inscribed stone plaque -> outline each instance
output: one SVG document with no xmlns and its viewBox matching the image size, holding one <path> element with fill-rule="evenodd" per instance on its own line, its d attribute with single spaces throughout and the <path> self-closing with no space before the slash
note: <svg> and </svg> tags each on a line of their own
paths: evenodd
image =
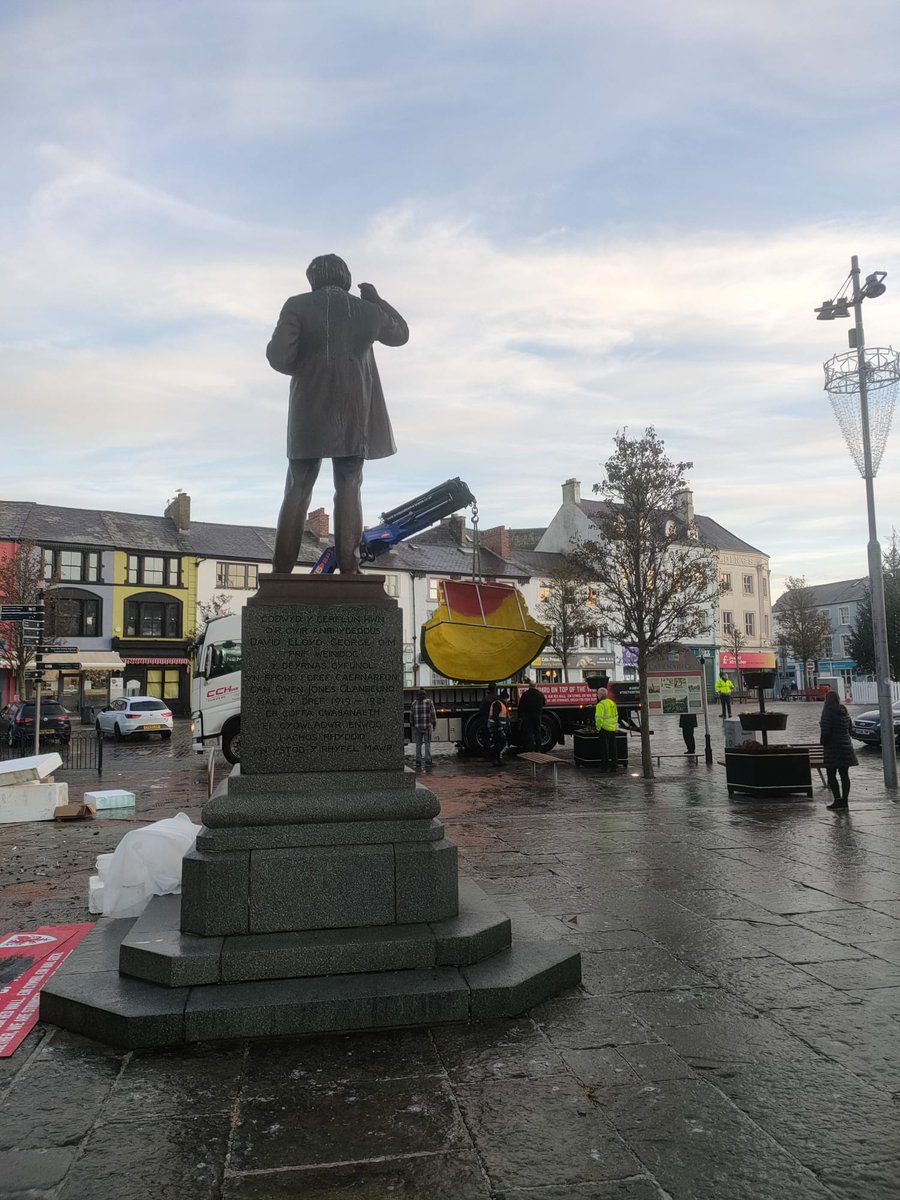
<svg viewBox="0 0 900 1200">
<path fill-rule="evenodd" d="M 245 609 L 243 619 L 241 770 L 243 775 L 335 771 L 375 771 L 403 767 L 402 617 L 397 605 L 381 603 L 258 603 Z"/>
</svg>

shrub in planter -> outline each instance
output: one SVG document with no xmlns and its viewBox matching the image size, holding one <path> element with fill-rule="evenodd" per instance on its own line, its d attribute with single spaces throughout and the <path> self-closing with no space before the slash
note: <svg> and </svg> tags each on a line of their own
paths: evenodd
<svg viewBox="0 0 900 1200">
<path fill-rule="evenodd" d="M 785 730 L 787 722 L 787 714 L 776 712 L 752 712 L 738 714 L 742 729 L 750 731 L 762 731 Z"/>
</svg>

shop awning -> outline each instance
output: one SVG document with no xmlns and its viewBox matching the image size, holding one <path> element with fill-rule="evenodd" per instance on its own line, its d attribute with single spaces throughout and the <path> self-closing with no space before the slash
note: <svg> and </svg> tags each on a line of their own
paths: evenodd
<svg viewBox="0 0 900 1200">
<path fill-rule="evenodd" d="M 116 651 L 91 650 L 76 650 L 68 652 L 48 652 L 42 656 L 47 669 L 56 669 L 56 664 L 60 663 L 65 664 L 77 662 L 81 671 L 106 671 L 110 672 L 123 671 L 126 664 Z"/>
<path fill-rule="evenodd" d="M 129 665 L 146 665 L 150 666 L 169 665 L 189 665 L 190 660 L 184 656 L 152 657 L 143 656 L 145 657 L 126 657 L 124 662 Z"/>
</svg>

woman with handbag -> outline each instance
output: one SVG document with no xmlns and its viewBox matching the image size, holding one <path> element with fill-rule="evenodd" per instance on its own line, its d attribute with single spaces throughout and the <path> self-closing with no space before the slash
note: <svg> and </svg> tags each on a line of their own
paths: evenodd
<svg viewBox="0 0 900 1200">
<path fill-rule="evenodd" d="M 837 692 L 831 691 L 825 696 L 820 724 L 820 741 L 823 747 L 823 758 L 828 784 L 835 800 L 826 807 L 830 809 L 847 809 L 850 789 L 849 767 L 859 765 L 850 736 L 851 719 Z M 840 779 L 840 789 L 838 785 L 838 775 Z"/>
</svg>

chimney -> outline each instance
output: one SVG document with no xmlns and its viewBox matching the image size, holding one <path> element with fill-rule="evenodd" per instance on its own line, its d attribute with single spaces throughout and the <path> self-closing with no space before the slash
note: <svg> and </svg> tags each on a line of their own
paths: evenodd
<svg viewBox="0 0 900 1200">
<path fill-rule="evenodd" d="M 685 488 L 675 493 L 674 502 L 675 515 L 687 528 L 691 528 L 694 524 L 694 518 L 693 495 L 690 489 Z"/>
<path fill-rule="evenodd" d="M 448 518 L 447 525 L 453 539 L 457 545 L 462 546 L 465 540 L 466 528 L 465 517 L 458 514 L 454 514 Z"/>
<path fill-rule="evenodd" d="M 504 559 L 509 559 L 509 532 L 505 526 L 501 525 L 482 532 L 480 537 L 481 545 L 485 548 Z"/>
<path fill-rule="evenodd" d="M 179 489 L 173 499 L 169 501 L 164 513 L 165 517 L 171 520 L 179 533 L 186 533 L 190 527 L 191 503 L 190 496 Z"/>
<path fill-rule="evenodd" d="M 319 538 L 325 540 L 329 538 L 329 519 L 325 509 L 321 507 L 308 514 L 306 525 L 306 529 L 311 531 Z"/>
<path fill-rule="evenodd" d="M 562 486 L 563 503 L 575 505 L 579 503 L 581 499 L 580 482 L 574 478 L 569 478 Z"/>
</svg>

